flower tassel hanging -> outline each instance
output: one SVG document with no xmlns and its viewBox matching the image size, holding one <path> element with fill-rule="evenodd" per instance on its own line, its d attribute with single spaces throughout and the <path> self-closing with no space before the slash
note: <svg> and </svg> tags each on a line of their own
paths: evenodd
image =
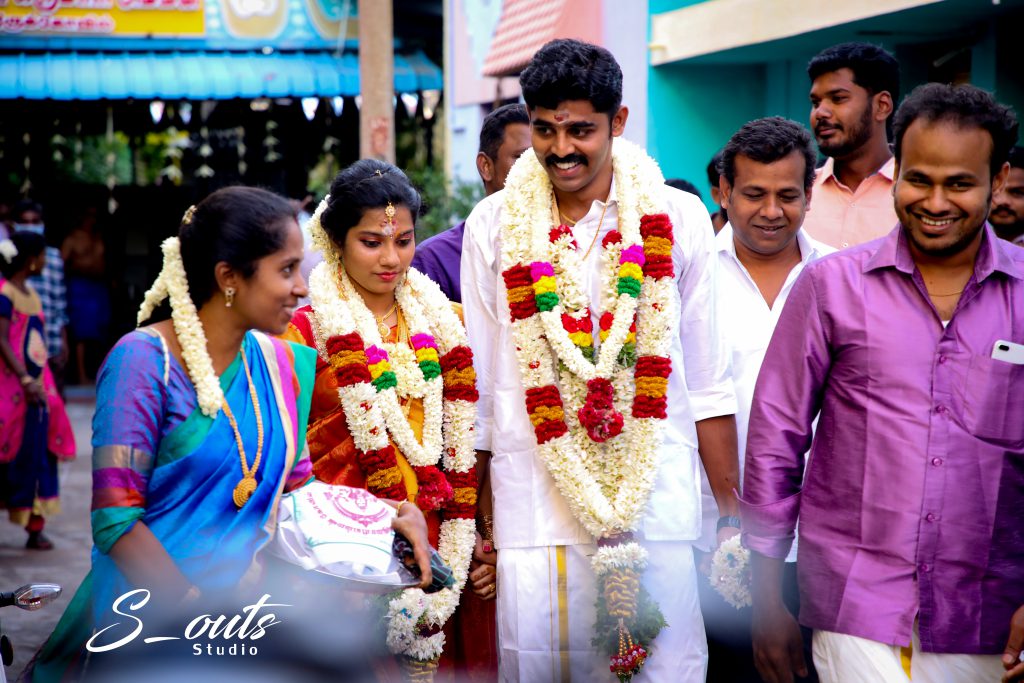
<svg viewBox="0 0 1024 683">
<path fill-rule="evenodd" d="M 598 588 L 596 634 L 592 642 L 595 647 L 603 647 L 610 657 L 609 669 L 622 683 L 626 683 L 639 674 L 649 654 L 646 643 L 651 643 L 666 623 L 660 610 L 641 584 L 641 576 L 646 566 L 647 552 L 628 534 L 599 540 L 599 549 L 592 562 L 598 581 Z"/>
</svg>

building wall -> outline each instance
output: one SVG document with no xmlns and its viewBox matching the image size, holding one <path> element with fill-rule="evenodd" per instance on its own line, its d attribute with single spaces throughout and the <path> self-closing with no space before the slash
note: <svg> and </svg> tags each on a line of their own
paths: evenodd
<svg viewBox="0 0 1024 683">
<path fill-rule="evenodd" d="M 614 54 L 623 72 L 623 104 L 629 108 L 629 114 L 624 137 L 640 145 L 645 145 L 648 138 L 648 53 L 647 44 L 648 24 L 647 0 L 632 0 L 626 3 L 619 0 L 604 0 L 604 26 L 603 45 Z"/>
<path fill-rule="evenodd" d="M 700 188 L 706 205 L 713 208 L 705 173 L 706 165 L 714 154 L 743 123 L 760 115 L 766 108 L 765 66 L 761 65 L 701 65 L 677 63 L 650 70 L 649 78 L 648 150 L 659 163 L 666 178 L 677 177 L 688 180 Z"/>
<path fill-rule="evenodd" d="M 703 191 L 706 205 L 712 209 L 704 168 L 712 156 L 743 123 L 761 116 L 780 115 L 808 126 L 810 85 L 806 72 L 807 62 L 822 48 L 847 40 L 861 40 L 879 44 L 893 52 L 901 65 L 901 100 L 914 86 L 928 81 L 967 82 L 992 91 L 1000 101 L 1014 107 L 1019 117 L 1024 118 L 1024 82 L 1019 73 L 1019 40 L 1024 31 L 1024 2 L 1004 0 L 1001 13 L 988 16 L 984 13 L 997 11 L 990 5 L 979 6 L 969 22 L 944 21 L 934 13 L 948 10 L 941 6 L 921 9 L 934 15 L 922 22 L 905 21 L 906 31 L 874 32 L 870 24 L 843 25 L 747 49 L 740 55 L 721 54 L 651 66 L 649 72 L 648 146 L 668 177 L 682 177 L 696 184 Z M 648 0 L 651 14 L 697 4 L 702 0 Z M 927 30 L 948 31 L 949 26 L 958 26 L 957 32 L 937 33 L 933 40 L 927 40 Z M 949 6 L 964 5 L 956 0 Z"/>
<path fill-rule="evenodd" d="M 517 77 L 483 78 L 480 74 L 501 14 L 503 0 L 446 0 L 445 9 L 450 30 L 449 41 L 450 60 L 446 76 L 446 93 L 451 93 L 451 103 L 447 110 L 449 133 L 449 160 L 452 178 L 467 182 L 479 182 L 475 164 L 480 129 L 484 117 L 497 101 L 519 98 L 521 94 Z M 623 71 L 624 81 L 623 102 L 630 110 L 625 137 L 642 145 L 647 140 L 648 104 L 648 58 L 647 41 L 648 21 L 647 0 L 576 0 L 581 6 L 592 7 L 600 13 L 601 29 L 600 43 L 614 54 Z"/>
</svg>

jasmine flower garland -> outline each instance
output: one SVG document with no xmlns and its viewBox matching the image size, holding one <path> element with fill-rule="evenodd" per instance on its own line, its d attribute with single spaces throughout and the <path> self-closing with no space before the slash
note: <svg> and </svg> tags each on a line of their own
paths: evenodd
<svg viewBox="0 0 1024 683">
<path fill-rule="evenodd" d="M 742 546 L 739 534 L 735 535 L 722 543 L 713 555 L 711 564 L 710 583 L 721 596 L 731 605 L 738 609 L 752 605 L 751 585 L 750 551 Z"/>
<path fill-rule="evenodd" d="M 663 178 L 655 162 L 636 146 L 617 138 L 613 147 L 613 169 L 620 230 L 602 240 L 601 345 L 595 352 L 590 316 L 592 308 L 580 275 L 584 271 L 570 227 L 550 225 L 553 191 L 548 176 L 534 154 L 524 154 L 508 174 L 500 230 L 502 268 L 518 362 L 526 394 L 526 407 L 535 431 L 540 456 L 576 518 L 600 543 L 592 564 L 600 583 L 596 643 L 611 638 L 612 670 L 624 681 L 637 673 L 648 655 L 644 646 L 633 642 L 631 631 L 653 640 L 664 621 L 658 608 L 639 586 L 647 555 L 632 537 L 649 499 L 657 474 L 658 451 L 666 415 L 671 342 L 678 316 L 671 253 L 673 234 L 668 216 L 660 213 Z"/>
<path fill-rule="evenodd" d="M 438 551 L 454 572 L 455 586 L 429 595 L 418 589 L 407 589 L 389 601 L 387 645 L 392 652 L 433 667 L 445 646 L 441 628 L 455 610 L 467 578 L 475 540 L 476 474 L 473 430 L 476 414 L 475 375 L 464 327 L 439 287 L 420 272 L 410 269 L 396 291 L 396 299 L 410 326 L 412 350 L 401 344 L 384 344 L 375 320 L 345 272 L 336 249 L 319 220 L 327 203 L 324 199 L 308 226 L 314 243 L 326 256 L 310 275 L 310 294 L 313 304 L 313 320 L 319 354 L 337 370 L 340 402 L 360 457 L 376 467 L 367 477 L 367 486 L 376 493 L 405 499 L 408 495 L 397 468 L 389 434 L 415 470 L 421 486 L 417 502 L 430 495 L 430 504 L 444 508 Z M 400 397 L 423 397 L 424 419 L 422 443 L 418 442 L 401 406 Z"/>
<path fill-rule="evenodd" d="M 161 244 L 164 257 L 162 269 L 155 282 L 145 295 L 137 317 L 137 324 L 141 325 L 150 317 L 156 306 L 166 298 L 170 299 L 173 324 L 186 369 L 197 393 L 197 402 L 202 412 L 209 417 L 216 417 L 224 400 L 223 393 L 207 349 L 207 340 L 198 313 L 189 293 L 187 278 L 180 252 L 180 243 L 177 237 L 170 237 Z"/>
</svg>

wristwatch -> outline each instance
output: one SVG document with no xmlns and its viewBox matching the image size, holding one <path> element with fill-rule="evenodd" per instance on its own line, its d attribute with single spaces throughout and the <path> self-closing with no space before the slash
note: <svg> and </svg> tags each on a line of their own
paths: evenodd
<svg viewBox="0 0 1024 683">
<path fill-rule="evenodd" d="M 720 516 L 717 522 L 716 531 L 720 531 L 726 527 L 733 527 L 737 529 L 741 527 L 741 519 L 737 516 Z"/>
</svg>

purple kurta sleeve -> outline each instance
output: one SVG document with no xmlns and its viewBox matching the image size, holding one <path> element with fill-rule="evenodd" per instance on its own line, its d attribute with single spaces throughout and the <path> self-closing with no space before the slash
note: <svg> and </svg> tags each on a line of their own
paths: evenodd
<svg viewBox="0 0 1024 683">
<path fill-rule="evenodd" d="M 808 267 L 795 284 L 773 335 L 756 383 L 750 416 L 742 494 L 740 506 L 743 523 L 743 543 L 747 547 L 766 556 L 781 559 L 785 558 L 792 544 L 800 506 L 800 494 L 804 469 L 804 455 L 812 439 L 812 424 L 821 404 L 821 393 L 830 368 L 830 348 L 814 278 L 815 264 Z"/>
</svg>

